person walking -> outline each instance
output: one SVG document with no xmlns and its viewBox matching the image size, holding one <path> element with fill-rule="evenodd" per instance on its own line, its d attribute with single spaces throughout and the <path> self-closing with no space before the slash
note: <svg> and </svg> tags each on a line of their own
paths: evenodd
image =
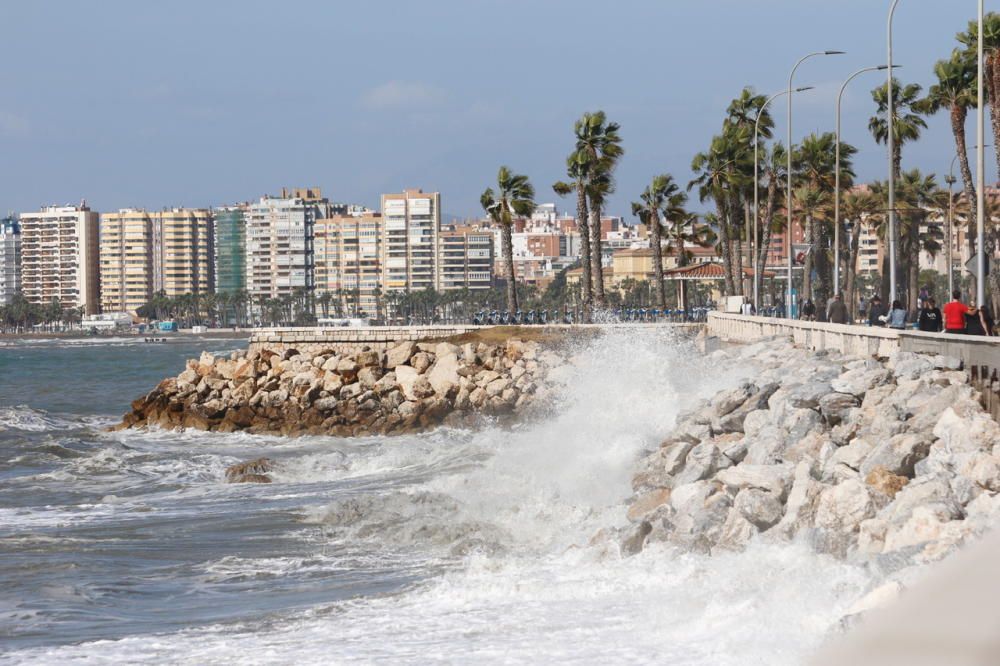
<svg viewBox="0 0 1000 666">
<path fill-rule="evenodd" d="M 880 296 L 876 294 L 872 296 L 870 303 L 868 315 L 868 322 L 869 326 L 884 326 L 885 316 L 888 314 L 882 302 Z"/>
<path fill-rule="evenodd" d="M 944 329 L 945 333 L 962 334 L 966 332 L 966 315 L 968 311 L 968 307 L 961 301 L 961 293 L 959 289 L 952 292 L 952 300 L 943 307 Z"/>
<path fill-rule="evenodd" d="M 812 300 L 807 298 L 803 304 L 802 308 L 801 319 L 808 321 L 815 321 L 816 317 L 816 307 Z"/>
<path fill-rule="evenodd" d="M 936 305 L 935 299 L 931 298 L 927 298 L 924 302 L 919 314 L 918 327 L 920 331 L 929 332 L 940 332 L 943 328 L 943 317 L 941 311 Z"/>
<path fill-rule="evenodd" d="M 746 316 L 752 316 L 756 314 L 756 312 L 753 304 L 749 298 L 745 298 L 743 303 L 741 307 L 741 313 Z"/>
<path fill-rule="evenodd" d="M 829 322 L 837 324 L 845 324 L 849 323 L 849 314 L 845 303 L 843 302 L 841 293 L 837 293 L 834 297 L 829 306 L 827 314 L 827 318 Z"/>
<path fill-rule="evenodd" d="M 964 316 L 965 322 L 965 335 L 988 336 L 988 327 L 983 317 L 981 309 L 976 307 L 975 301 L 971 301 Z"/>
<path fill-rule="evenodd" d="M 996 336 L 997 334 L 995 327 L 995 322 L 988 307 L 984 304 L 979 308 L 982 321 L 986 331 L 987 336 Z"/>
<path fill-rule="evenodd" d="M 898 299 L 892 302 L 892 307 L 887 316 L 886 321 L 886 325 L 890 328 L 898 330 L 904 330 L 906 326 L 907 312 L 902 306 L 901 302 Z"/>
</svg>

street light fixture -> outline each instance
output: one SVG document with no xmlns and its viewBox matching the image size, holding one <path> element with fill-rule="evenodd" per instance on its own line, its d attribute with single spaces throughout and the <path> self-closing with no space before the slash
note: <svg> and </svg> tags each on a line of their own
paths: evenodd
<svg viewBox="0 0 1000 666">
<path fill-rule="evenodd" d="M 839 91 L 836 104 L 836 135 L 835 158 L 835 192 L 834 225 L 834 294 L 840 293 L 840 246 L 839 242 L 840 228 L 840 203 L 841 195 L 840 178 L 841 118 L 842 98 L 848 84 L 856 77 L 863 73 L 889 69 L 889 65 L 881 65 L 861 69 L 850 75 L 844 82 Z M 894 69 L 902 66 L 893 65 Z"/>
<path fill-rule="evenodd" d="M 894 118 L 892 58 L 893 52 L 893 17 L 899 0 L 893 0 L 888 16 L 887 35 L 888 52 L 887 57 L 887 138 L 889 169 L 888 190 L 889 277 L 890 287 L 889 301 L 891 305 L 896 299 L 896 283 L 897 279 L 896 260 L 897 248 L 895 214 L 895 205 Z"/>
<path fill-rule="evenodd" d="M 781 96 L 788 94 L 788 90 L 783 90 L 769 97 L 760 108 L 755 122 L 754 139 L 754 207 L 753 230 L 753 241 L 751 245 L 753 253 L 751 264 L 753 269 L 753 302 L 755 311 L 759 311 L 759 259 L 760 253 L 757 245 L 759 241 L 759 166 L 759 126 L 762 115 L 772 101 Z M 794 92 L 802 92 L 814 89 L 813 85 L 796 88 Z"/>
<path fill-rule="evenodd" d="M 792 121 L 793 79 L 798 67 L 806 60 L 815 56 L 841 55 L 847 53 L 843 51 L 828 50 L 810 53 L 799 59 L 790 72 L 786 94 L 788 95 L 787 104 L 788 121 L 787 136 L 788 143 L 787 150 L 787 178 L 786 209 L 787 217 L 786 238 L 788 259 L 787 266 L 787 276 L 786 313 L 787 318 L 792 318 L 792 268 L 793 264 L 792 239 Z"/>
</svg>

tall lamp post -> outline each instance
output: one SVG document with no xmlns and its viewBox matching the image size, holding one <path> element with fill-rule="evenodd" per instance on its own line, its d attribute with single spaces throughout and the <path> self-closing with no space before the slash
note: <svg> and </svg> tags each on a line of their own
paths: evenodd
<svg viewBox="0 0 1000 666">
<path fill-rule="evenodd" d="M 888 16 L 887 35 L 888 52 L 887 65 L 888 74 L 887 89 L 887 138 L 889 169 L 888 190 L 888 212 L 889 258 L 890 306 L 896 299 L 896 283 L 897 279 L 896 260 L 897 249 L 895 215 L 895 172 L 894 155 L 895 149 L 894 124 L 893 81 L 893 40 L 893 17 L 899 0 L 893 0 Z"/>
<path fill-rule="evenodd" d="M 786 238 L 788 259 L 787 267 L 786 318 L 792 318 L 792 273 L 793 263 L 792 240 L 792 155 L 793 151 L 792 136 L 792 122 L 793 80 L 798 67 L 806 60 L 815 56 L 840 55 L 846 53 L 842 51 L 828 50 L 810 53 L 799 59 L 790 72 L 786 93 L 788 97 L 787 102 L 788 124 L 787 133 L 787 178 L 786 209 L 787 217 Z"/>
<path fill-rule="evenodd" d="M 755 311 L 759 311 L 759 260 L 760 252 L 757 246 L 759 239 L 759 146 L 759 126 L 762 115 L 772 101 L 781 96 L 788 94 L 788 90 L 783 90 L 768 98 L 760 108 L 755 122 L 754 139 L 754 207 L 753 230 L 753 249 L 752 266 L 754 274 L 753 281 L 753 302 Z M 813 86 L 796 88 L 794 92 L 801 92 L 812 90 Z"/>
<path fill-rule="evenodd" d="M 836 135 L 835 158 L 835 191 L 834 214 L 834 294 L 840 292 L 840 207 L 841 194 L 840 177 L 841 119 L 842 99 L 847 86 L 852 80 L 861 74 L 872 71 L 879 71 L 888 69 L 888 65 L 879 65 L 861 69 L 853 73 L 845 80 L 838 93 L 836 105 Z"/>
<path fill-rule="evenodd" d="M 985 125 L 984 86 L 984 0 L 978 1 L 977 90 L 978 105 L 977 112 L 977 272 L 977 306 L 982 307 L 985 302 L 985 289 L 986 273 L 984 243 L 985 227 L 985 147 L 984 143 Z"/>
</svg>

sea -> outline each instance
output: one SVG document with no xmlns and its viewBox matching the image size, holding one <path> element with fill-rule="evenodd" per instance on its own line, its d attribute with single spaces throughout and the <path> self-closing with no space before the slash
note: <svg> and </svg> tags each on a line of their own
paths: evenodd
<svg viewBox="0 0 1000 666">
<path fill-rule="evenodd" d="M 245 345 L 244 341 L 180 337 L 158 345 L 132 339 L 0 340 L 0 664 L 690 664 L 800 664 L 829 636 L 848 607 L 873 584 L 866 570 L 812 553 L 804 544 L 754 544 L 746 552 L 707 556 L 655 546 L 627 558 L 604 535 L 627 524 L 625 513 L 635 464 L 665 437 L 680 410 L 751 373 L 752 369 L 708 360 L 666 329 L 612 330 L 573 349 L 573 361 L 553 373 L 561 388 L 550 410 L 531 421 L 392 437 L 279 437 L 219 433 L 109 430 L 136 399 L 204 350 L 224 356 Z M 225 467 L 262 455 L 276 462 L 272 484 L 226 484 Z"/>
</svg>

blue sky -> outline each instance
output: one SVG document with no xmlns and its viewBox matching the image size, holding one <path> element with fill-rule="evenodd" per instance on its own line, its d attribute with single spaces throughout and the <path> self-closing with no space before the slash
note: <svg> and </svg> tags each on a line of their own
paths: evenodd
<svg viewBox="0 0 1000 666">
<path fill-rule="evenodd" d="M 747 84 L 767 94 L 784 88 L 793 61 L 812 50 L 841 49 L 848 55 L 813 59 L 801 67 L 795 83 L 818 88 L 795 98 L 795 136 L 833 129 L 836 90 L 850 71 L 884 62 L 887 0 L 515 0 L 336 1 L 174 0 L 169 2 L 9 0 L 0 11 L 6 55 L 0 68 L 0 209 L 22 211 L 85 199 L 95 208 L 221 205 L 275 192 L 282 186 L 319 185 L 331 199 L 377 206 L 379 193 L 410 187 L 441 190 L 445 213 L 478 216 L 478 197 L 503 163 L 532 177 L 542 201 L 555 200 L 549 185 L 563 175 L 564 158 L 572 146 L 571 124 L 583 111 L 602 109 L 622 125 L 626 151 L 609 211 L 623 214 L 654 173 L 668 172 L 687 184 L 691 159 L 719 128 L 726 105 Z M 895 22 L 895 57 L 902 79 L 930 86 L 934 61 L 947 56 L 976 7 L 975 0 L 901 0 Z M 844 139 L 860 148 L 856 161 L 860 179 L 885 178 L 884 149 L 875 145 L 866 129 L 878 73 L 856 78 L 844 100 Z M 954 149 L 946 113 L 931 118 L 924 140 L 904 151 L 904 166 L 942 174 L 949 165 Z M 785 136 L 785 111 L 775 108 L 778 136 Z M 969 118 L 969 144 L 974 144 L 974 122 Z"/>
</svg>

